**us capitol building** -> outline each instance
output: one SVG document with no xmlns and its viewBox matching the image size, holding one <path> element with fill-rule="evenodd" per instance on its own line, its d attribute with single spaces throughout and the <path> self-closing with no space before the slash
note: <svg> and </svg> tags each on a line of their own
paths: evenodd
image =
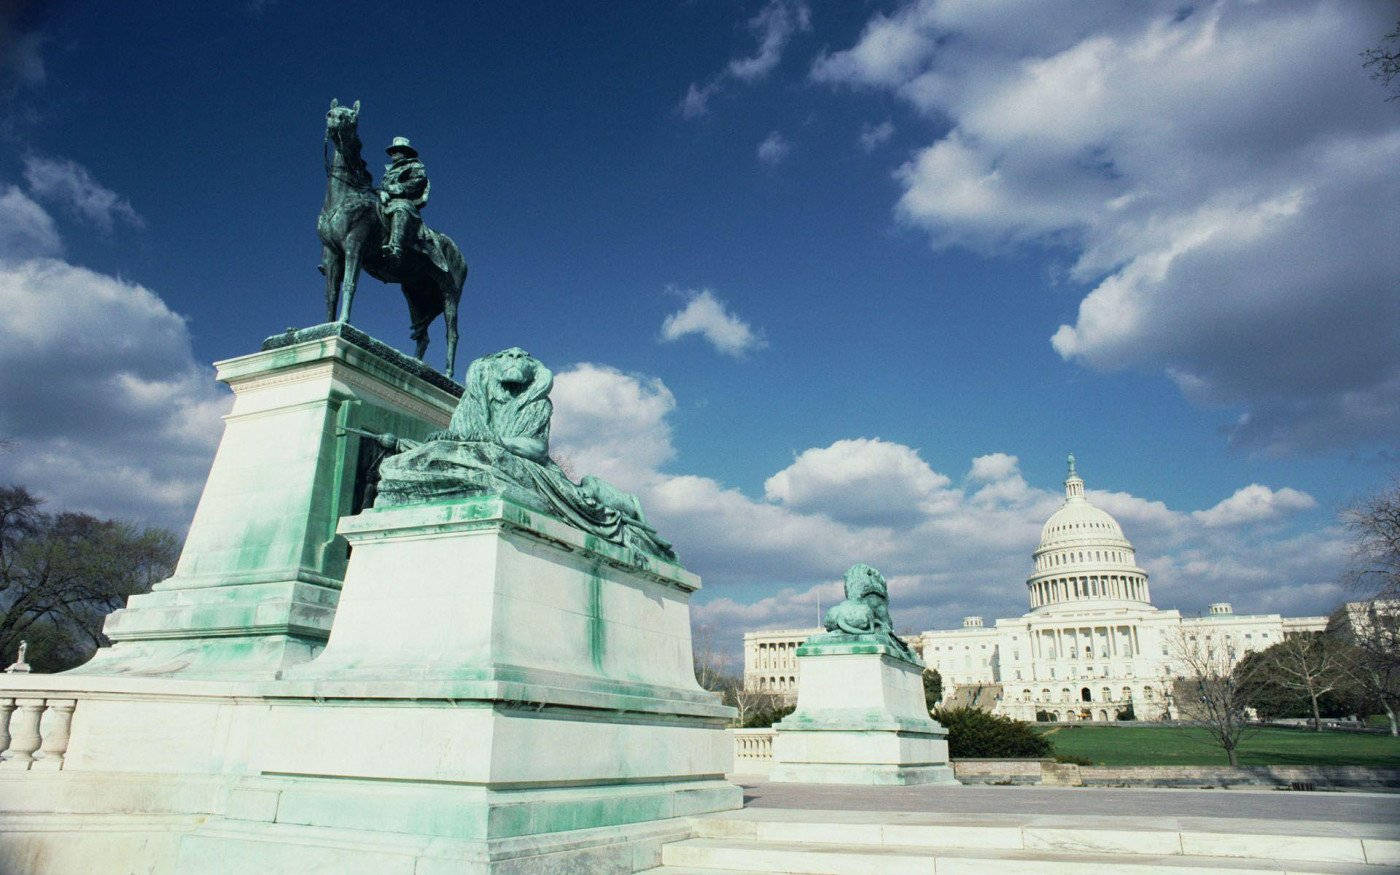
<svg viewBox="0 0 1400 875">
<path fill-rule="evenodd" d="M 1046 521 L 1033 556 L 1033 572 L 1025 582 L 1031 610 L 1018 618 L 999 619 L 990 627 L 979 617 L 966 617 L 960 629 L 927 631 L 912 637 L 911 643 L 943 678 L 944 705 L 973 705 L 1021 720 L 1110 721 L 1131 707 L 1135 719 L 1152 720 L 1175 714 L 1170 680 L 1181 674 L 1176 657 L 1184 646 L 1240 658 L 1249 651 L 1265 649 L 1293 633 L 1324 630 L 1326 617 L 1284 618 L 1277 614 L 1235 615 L 1227 602 L 1212 603 L 1204 617 L 1183 617 L 1179 611 L 1157 609 L 1151 601 L 1148 573 L 1136 564 L 1134 548 L 1113 516 L 1089 503 L 1071 455 L 1063 505 Z M 797 690 L 796 646 L 820 629 L 796 629 L 745 633 L 745 687 L 792 696 Z"/>
</svg>

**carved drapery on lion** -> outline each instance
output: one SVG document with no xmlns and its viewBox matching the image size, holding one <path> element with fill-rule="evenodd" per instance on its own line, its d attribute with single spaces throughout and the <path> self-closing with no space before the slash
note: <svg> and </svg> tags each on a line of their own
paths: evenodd
<svg viewBox="0 0 1400 875">
<path fill-rule="evenodd" d="M 429 436 L 428 441 L 382 463 L 375 508 L 495 494 L 558 517 L 593 535 L 674 562 L 673 548 L 646 523 L 637 498 L 596 477 L 586 476 L 577 484 L 549 457 L 553 373 L 542 363 L 517 346 L 476 360 L 467 369 L 465 391 L 446 430 Z"/>
<path fill-rule="evenodd" d="M 886 642 L 910 658 L 915 658 L 911 649 L 894 632 L 888 608 L 888 590 L 886 582 L 878 570 L 864 563 L 857 563 L 847 571 L 844 578 L 845 599 L 828 610 L 824 619 L 824 628 L 837 635 L 874 636 Z"/>
</svg>

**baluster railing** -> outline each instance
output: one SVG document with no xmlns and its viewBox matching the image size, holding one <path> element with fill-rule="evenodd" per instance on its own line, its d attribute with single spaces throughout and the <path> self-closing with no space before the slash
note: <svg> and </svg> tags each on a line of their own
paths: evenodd
<svg viewBox="0 0 1400 875">
<path fill-rule="evenodd" d="M 62 770 L 70 738 L 72 717 L 77 703 L 76 699 L 14 698 L 0 698 L 0 769 L 17 771 L 30 770 Z"/>
</svg>

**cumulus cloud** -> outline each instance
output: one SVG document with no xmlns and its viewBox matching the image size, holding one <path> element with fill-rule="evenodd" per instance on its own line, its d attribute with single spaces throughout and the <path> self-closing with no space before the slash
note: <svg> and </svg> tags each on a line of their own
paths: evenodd
<svg viewBox="0 0 1400 875">
<path fill-rule="evenodd" d="M 1195 511 L 1192 516 L 1204 525 L 1212 527 L 1232 526 L 1275 519 L 1298 511 L 1310 509 L 1317 505 L 1316 499 L 1306 493 L 1287 487 L 1275 490 L 1259 484 L 1252 484 L 1237 490 L 1234 494 L 1208 509 Z"/>
<path fill-rule="evenodd" d="M 839 598 L 839 576 L 854 561 L 867 561 L 879 567 L 898 590 L 896 619 L 902 629 L 943 628 L 966 614 L 1013 616 L 1026 611 L 1024 583 L 1044 520 L 1065 501 L 1061 486 L 1028 484 L 1014 455 L 993 452 L 969 460 L 969 475 L 960 483 L 935 468 L 913 447 L 876 438 L 846 438 L 799 452 L 790 464 L 768 478 L 758 499 L 712 478 L 663 470 L 679 466 L 667 420 L 677 401 L 661 380 L 585 363 L 557 375 L 555 443 L 575 461 L 577 474 L 604 473 L 640 496 L 650 521 L 675 544 L 685 564 L 706 578 L 694 614 L 728 652 L 738 653 L 740 633 L 748 629 L 811 626 L 818 606 Z M 1231 599 L 1241 611 L 1317 612 L 1325 609 L 1340 593 L 1335 584 L 1347 556 L 1345 535 L 1334 527 L 1299 531 L 1295 524 L 1312 500 L 1296 489 L 1247 487 L 1204 511 L 1174 510 L 1159 499 L 1117 491 L 1090 491 L 1089 499 L 1118 518 L 1152 577 L 1156 604 L 1196 612 L 1211 600 Z"/>
<path fill-rule="evenodd" d="M 56 255 L 62 251 L 62 243 L 52 218 L 43 207 L 31 199 L 18 187 L 11 185 L 0 196 L 0 258 L 20 259 L 33 256 Z"/>
<path fill-rule="evenodd" d="M 149 289 L 53 259 L 0 262 L 0 435 L 8 444 L 0 454 L 0 482 L 20 482 L 50 499 L 54 507 L 139 519 L 181 529 L 187 525 L 203 484 L 228 404 L 228 395 L 217 387 L 208 368 L 194 361 L 186 323 Z"/>
<path fill-rule="evenodd" d="M 594 474 L 610 480 L 625 489 L 636 490 L 646 485 L 653 473 L 674 456 L 670 427 L 665 417 L 675 408 L 675 397 L 659 379 L 626 374 L 606 365 L 581 363 L 557 375 L 551 395 L 554 405 L 552 444 L 579 474 Z"/>
<path fill-rule="evenodd" d="M 758 145 L 756 153 L 759 160 L 768 164 L 777 164 L 782 162 L 791 151 L 791 144 L 784 138 L 780 132 L 775 130 L 769 133 L 767 137 Z"/>
<path fill-rule="evenodd" d="M 886 143 L 892 138 L 895 131 L 893 123 L 888 119 L 876 125 L 864 124 L 859 139 L 860 146 L 867 153 L 873 152 L 880 146 Z"/>
<path fill-rule="evenodd" d="M 752 33 L 757 43 L 753 54 L 734 58 L 718 73 L 703 85 L 691 82 L 678 108 L 684 118 L 694 118 L 707 113 L 709 99 L 720 91 L 728 80 L 750 83 L 763 79 L 780 63 L 784 49 L 795 34 L 811 30 L 810 9 L 803 0 L 770 0 L 763 8 L 746 22 L 747 29 Z"/>
<path fill-rule="evenodd" d="M 1231 439 L 1238 445 L 1278 453 L 1339 448 L 1392 437 L 1400 428 L 1400 301 L 1394 293 L 1400 250 L 1393 243 L 1393 206 L 1400 198 L 1400 123 L 1359 68 L 1358 53 L 1394 23 L 1380 5 L 1307 2 L 1256 4 L 1159 2 L 1108 9 L 1061 1 L 1032 4 L 974 4 L 921 0 L 872 17 L 853 47 L 819 56 L 810 73 L 815 82 L 891 92 L 945 125 L 947 132 L 898 168 L 900 219 L 927 232 L 935 245 L 994 251 L 1026 242 L 1053 243 L 1074 254 L 1069 278 L 1089 286 L 1074 320 L 1054 333 L 1053 348 L 1063 357 L 1096 369 L 1148 368 L 1167 372 L 1192 402 L 1241 408 Z"/>
<path fill-rule="evenodd" d="M 718 352 L 735 357 L 741 357 L 750 351 L 767 346 L 760 332 L 731 311 L 707 288 L 689 294 L 689 301 L 682 309 L 664 318 L 661 331 L 662 341 L 675 341 L 688 335 L 697 334 L 709 342 Z"/>
<path fill-rule="evenodd" d="M 879 439 L 840 439 L 828 447 L 804 450 L 788 467 L 768 478 L 764 485 L 765 498 L 800 512 L 818 513 L 840 521 L 866 525 L 895 525 L 937 511 L 948 499 L 949 478 L 933 471 L 913 448 Z"/>
<path fill-rule="evenodd" d="M 37 197 L 58 203 L 109 234 L 118 221 L 139 228 L 144 226 L 144 222 L 132 205 L 116 193 L 97 182 L 86 168 L 70 160 L 54 160 L 32 156 L 25 159 L 23 176 L 31 192 Z"/>
<path fill-rule="evenodd" d="M 972 461 L 969 473 L 969 479 L 977 481 L 1000 481 L 1019 473 L 1019 461 L 1018 457 L 1004 453 L 998 452 L 976 457 Z"/>
</svg>

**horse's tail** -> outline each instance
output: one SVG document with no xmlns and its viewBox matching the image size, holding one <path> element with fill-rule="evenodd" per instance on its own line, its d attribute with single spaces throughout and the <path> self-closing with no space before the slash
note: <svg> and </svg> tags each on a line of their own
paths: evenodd
<svg viewBox="0 0 1400 875">
<path fill-rule="evenodd" d="M 468 267 L 464 257 L 456 243 L 448 235 L 438 232 L 441 239 L 440 248 L 446 263 L 451 287 L 445 292 L 459 298 L 468 273 Z"/>
</svg>

